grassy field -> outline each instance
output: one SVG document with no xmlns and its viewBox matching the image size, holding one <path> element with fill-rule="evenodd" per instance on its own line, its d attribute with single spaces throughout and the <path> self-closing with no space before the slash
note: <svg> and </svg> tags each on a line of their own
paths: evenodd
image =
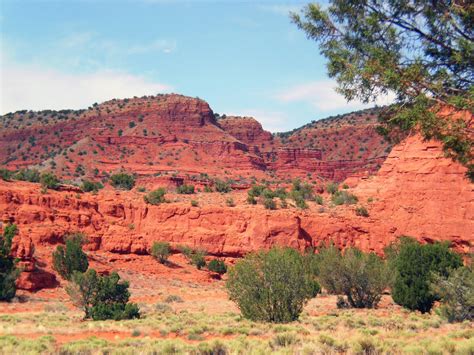
<svg viewBox="0 0 474 355">
<path fill-rule="evenodd" d="M 140 320 L 114 321 L 82 321 L 82 313 L 53 300 L 44 301 L 43 311 L 0 314 L 0 354 L 13 354 L 59 353 L 66 354 L 131 354 L 136 353 L 151 354 L 158 353 L 169 354 L 180 353 L 203 354 L 318 354 L 347 353 L 354 354 L 403 353 L 426 354 L 474 354 L 474 328 L 472 323 L 448 324 L 435 314 L 425 315 L 405 311 L 394 306 L 386 296 L 381 308 L 374 310 L 336 310 L 334 296 L 325 296 L 314 299 L 309 303 L 299 321 L 288 324 L 270 324 L 251 322 L 244 319 L 235 311 L 225 311 L 228 300 L 215 299 L 222 304 L 220 308 L 214 304 L 211 311 L 201 310 L 186 311 L 187 306 L 196 300 L 186 300 L 185 292 L 183 297 L 175 295 L 164 295 L 161 303 L 141 305 L 143 316 Z M 212 292 L 212 288 L 206 286 L 206 292 Z"/>
</svg>

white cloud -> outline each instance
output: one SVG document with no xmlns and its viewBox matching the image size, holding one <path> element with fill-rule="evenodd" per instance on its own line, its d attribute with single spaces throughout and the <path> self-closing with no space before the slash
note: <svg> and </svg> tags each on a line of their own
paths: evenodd
<svg viewBox="0 0 474 355">
<path fill-rule="evenodd" d="M 23 109 L 35 110 L 50 109 L 75 109 L 86 108 L 95 102 L 100 102 L 115 98 L 122 98 L 147 95 L 170 91 L 171 87 L 161 83 L 150 81 L 143 77 L 123 72 L 104 70 L 88 74 L 70 74 L 40 67 L 7 63 L 3 60 L 0 71 L 0 110 L 1 114 Z"/>
<path fill-rule="evenodd" d="M 289 119 L 283 112 L 275 111 L 270 111 L 262 109 L 246 109 L 248 110 L 240 111 L 237 113 L 230 113 L 226 115 L 231 116 L 247 116 L 255 118 L 258 122 L 262 124 L 263 129 L 272 132 L 280 132 L 288 130 Z"/>
<path fill-rule="evenodd" d="M 279 101 L 284 103 L 299 102 L 304 102 L 309 104 L 318 110 L 324 112 L 349 109 L 354 110 L 372 107 L 376 104 L 379 105 L 383 105 L 390 104 L 394 99 L 394 95 L 389 95 L 378 98 L 374 103 L 365 104 L 356 100 L 349 102 L 340 94 L 335 91 L 336 83 L 330 80 L 321 80 L 319 81 L 314 81 L 294 86 L 280 92 L 275 96 Z"/>
</svg>

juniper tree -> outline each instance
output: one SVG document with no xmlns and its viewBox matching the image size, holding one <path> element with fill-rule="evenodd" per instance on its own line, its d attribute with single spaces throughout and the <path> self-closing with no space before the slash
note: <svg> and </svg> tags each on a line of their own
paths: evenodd
<svg viewBox="0 0 474 355">
<path fill-rule="evenodd" d="M 395 95 L 395 103 L 384 110 L 379 131 L 390 138 L 401 138 L 407 132 L 420 131 L 425 139 L 437 139 L 443 143 L 445 153 L 467 167 L 469 179 L 474 180 L 474 168 L 472 148 L 473 139 L 465 120 L 455 113 L 461 110 L 474 112 L 474 5 L 471 1 L 451 0 L 422 1 L 418 0 L 331 0 L 327 7 L 312 3 L 305 6 L 301 14 L 291 13 L 292 21 L 318 44 L 321 52 L 328 60 L 327 68 L 329 76 L 335 79 L 338 85 L 337 90 L 349 101 L 357 99 L 365 103 L 373 102 L 380 95 L 391 93 Z"/>
</svg>

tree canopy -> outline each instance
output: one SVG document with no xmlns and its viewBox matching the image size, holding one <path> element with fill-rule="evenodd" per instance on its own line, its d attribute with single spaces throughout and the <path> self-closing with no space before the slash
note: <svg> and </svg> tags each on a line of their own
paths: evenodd
<svg viewBox="0 0 474 355">
<path fill-rule="evenodd" d="M 420 131 L 425 139 L 436 139 L 442 142 L 446 154 L 466 166 L 469 178 L 474 179 L 474 168 L 472 147 L 473 139 L 469 131 L 468 122 L 457 113 L 464 110 L 472 114 L 474 108 L 474 5 L 471 1 L 455 0 L 424 1 L 420 0 L 331 0 L 327 7 L 312 3 L 305 6 L 301 14 L 291 13 L 292 21 L 318 44 L 321 52 L 328 60 L 328 75 L 338 83 L 337 91 L 349 101 L 357 99 L 368 104 L 383 94 L 395 94 L 395 102 L 384 110 L 381 120 L 380 132 L 391 138 L 396 139 L 415 129 Z"/>
</svg>

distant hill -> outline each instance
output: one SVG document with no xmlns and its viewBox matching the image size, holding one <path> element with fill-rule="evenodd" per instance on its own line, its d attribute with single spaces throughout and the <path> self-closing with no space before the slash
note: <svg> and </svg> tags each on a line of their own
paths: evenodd
<svg viewBox="0 0 474 355">
<path fill-rule="evenodd" d="M 290 178 L 310 175 L 315 179 L 343 180 L 346 176 L 374 173 L 389 153 L 391 145 L 375 132 L 378 109 L 365 110 L 315 121 L 289 132 L 274 134 L 264 131 L 260 123 L 253 117 L 217 116 L 204 100 L 175 94 L 169 94 L 119 100 L 115 99 L 80 110 L 69 110 L 19 111 L 0 116 L 0 165 L 13 170 L 29 167 L 34 167 L 40 170 L 51 170 L 64 179 L 78 181 L 85 177 L 92 178 L 103 178 L 116 171 L 123 170 L 133 172 L 142 177 L 152 178 L 164 174 L 207 174 L 237 179 L 258 178 Z"/>
</svg>

